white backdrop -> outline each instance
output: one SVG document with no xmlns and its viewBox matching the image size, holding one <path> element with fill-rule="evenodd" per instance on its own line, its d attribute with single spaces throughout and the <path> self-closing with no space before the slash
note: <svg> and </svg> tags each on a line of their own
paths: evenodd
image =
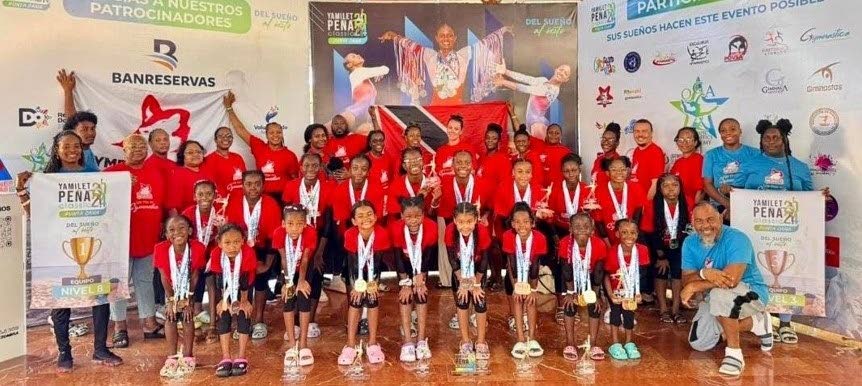
<svg viewBox="0 0 862 386">
<path fill-rule="evenodd" d="M 816 187 L 830 186 L 838 207 L 827 208 L 827 253 L 840 254 L 840 270 L 827 270 L 827 318 L 816 318 L 809 322 L 845 335 L 862 338 L 862 271 L 860 205 L 852 204 L 862 187 L 862 156 L 848 147 L 862 138 L 855 128 L 862 124 L 862 71 L 858 70 L 862 59 L 862 31 L 853 17 L 862 13 L 862 3 L 848 0 L 819 0 L 659 2 L 646 0 L 594 0 L 581 2 L 579 13 L 579 104 L 580 151 L 589 166 L 600 150 L 598 141 L 605 123 L 616 121 L 624 128 L 621 152 L 632 149 L 631 121 L 643 117 L 654 122 L 656 141 L 667 151 L 669 164 L 679 153 L 672 141 L 677 129 L 685 125 L 697 127 L 707 150 L 722 143 L 716 134 L 719 120 L 733 116 L 742 123 L 744 143 L 757 147 L 758 139 L 754 127 L 758 119 L 786 117 L 795 125 L 791 137 L 793 155 L 810 164 Z"/>
<path fill-rule="evenodd" d="M 299 150 L 303 142 L 301 134 L 311 117 L 308 83 L 309 50 L 307 1 L 235 0 L 229 3 L 237 5 L 208 13 L 191 10 L 161 8 L 154 5 L 141 6 L 106 0 L 83 1 L 55 0 L 49 1 L 15 0 L 7 3 L 15 5 L 37 5 L 30 10 L 0 4 L 0 35 L 4 36 L 4 44 L 0 46 L 0 86 L 0 125 L 3 129 L 3 139 L 0 143 L 0 160 L 10 169 L 12 177 L 17 171 L 43 167 L 50 147 L 50 139 L 63 122 L 62 90 L 55 79 L 58 68 L 72 69 L 98 82 L 111 83 L 117 75 L 122 80 L 125 74 L 132 74 L 132 82 L 118 84 L 139 89 L 178 92 L 204 92 L 232 88 L 237 95 L 236 110 L 248 128 L 261 136 L 267 120 L 277 121 L 286 127 L 285 140 L 292 149 Z M 97 17 L 90 13 L 89 3 L 98 3 L 101 11 L 112 10 L 111 5 L 130 10 L 132 17 L 109 21 L 104 13 Z M 192 127 L 191 138 L 209 142 L 216 127 Z M 153 19 L 157 8 L 165 14 L 178 15 L 189 23 L 163 22 Z M 103 136 L 98 136 L 95 149 L 114 153 L 110 157 L 121 157 Z M 99 125 L 101 132 L 130 133 L 137 127 L 119 128 Z M 147 82 L 135 81 L 134 76 L 174 76 Z M 235 151 L 248 155 L 248 148 L 237 138 L 234 144 Z M 78 106 L 95 109 L 106 106 Z"/>
</svg>

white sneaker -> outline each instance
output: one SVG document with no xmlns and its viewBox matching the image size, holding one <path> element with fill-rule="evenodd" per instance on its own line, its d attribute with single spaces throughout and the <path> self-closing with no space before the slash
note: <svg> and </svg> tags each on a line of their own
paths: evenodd
<svg viewBox="0 0 862 386">
<path fill-rule="evenodd" d="M 328 296 L 325 291 L 321 291 L 321 294 L 319 300 L 320 303 L 325 303 L 329 301 L 329 300 Z"/>
<path fill-rule="evenodd" d="M 406 343 L 401 348 L 400 361 L 408 363 L 417 361 L 417 357 L 415 347 L 412 343 Z"/>
<path fill-rule="evenodd" d="M 334 275 L 327 289 L 337 292 L 342 293 L 346 293 L 347 291 L 346 287 L 346 283 L 340 275 Z"/>
<path fill-rule="evenodd" d="M 429 359 L 433 356 L 432 355 L 426 339 L 418 341 L 416 345 L 416 357 L 418 360 Z"/>
</svg>

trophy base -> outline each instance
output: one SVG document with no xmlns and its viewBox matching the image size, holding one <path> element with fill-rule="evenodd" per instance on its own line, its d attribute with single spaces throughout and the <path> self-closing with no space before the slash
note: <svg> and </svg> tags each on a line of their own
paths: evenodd
<svg viewBox="0 0 862 386">
<path fill-rule="evenodd" d="M 350 381 L 367 381 L 370 377 L 365 371 L 365 370 L 361 365 L 357 366 L 356 365 L 352 365 L 347 368 L 345 374 L 345 378 Z"/>
<path fill-rule="evenodd" d="M 575 369 L 575 373 L 578 375 L 588 375 L 595 374 L 596 371 L 595 362 L 588 358 L 587 359 L 583 359 L 576 364 Z"/>
<path fill-rule="evenodd" d="M 515 372 L 514 375 L 519 378 L 530 378 L 535 380 L 538 375 L 536 371 L 536 367 L 531 358 L 527 357 L 522 360 L 516 360 Z"/>
<path fill-rule="evenodd" d="M 306 379 L 305 375 L 301 373 L 300 367 L 296 366 L 287 366 L 284 370 L 282 377 L 282 381 L 285 383 L 298 383 L 302 382 Z"/>
</svg>

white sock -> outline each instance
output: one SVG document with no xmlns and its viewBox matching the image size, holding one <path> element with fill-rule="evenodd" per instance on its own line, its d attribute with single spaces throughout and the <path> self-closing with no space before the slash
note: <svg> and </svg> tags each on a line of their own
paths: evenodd
<svg viewBox="0 0 862 386">
<path fill-rule="evenodd" d="M 729 356 L 735 358 L 744 363 L 744 360 L 741 348 L 734 348 L 726 347 L 725 350 L 725 356 Z"/>
<path fill-rule="evenodd" d="M 764 319 L 765 315 L 763 312 L 759 312 L 752 315 L 752 323 L 753 323 L 751 331 L 754 335 L 761 336 L 767 334 L 768 332 L 764 323 Z"/>
</svg>

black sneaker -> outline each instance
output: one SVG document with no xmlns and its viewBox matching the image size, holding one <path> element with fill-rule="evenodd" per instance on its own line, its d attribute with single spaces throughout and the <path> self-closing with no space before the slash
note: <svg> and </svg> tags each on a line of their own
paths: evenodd
<svg viewBox="0 0 862 386">
<path fill-rule="evenodd" d="M 111 367 L 123 364 L 123 359 L 109 351 L 110 350 L 106 350 L 102 352 L 98 351 L 93 353 L 93 361 L 99 364 Z"/>
<path fill-rule="evenodd" d="M 58 372 L 64 373 L 68 373 L 72 371 L 73 367 L 73 359 L 71 351 L 65 351 L 59 353 L 57 363 L 57 368 Z"/>
</svg>

